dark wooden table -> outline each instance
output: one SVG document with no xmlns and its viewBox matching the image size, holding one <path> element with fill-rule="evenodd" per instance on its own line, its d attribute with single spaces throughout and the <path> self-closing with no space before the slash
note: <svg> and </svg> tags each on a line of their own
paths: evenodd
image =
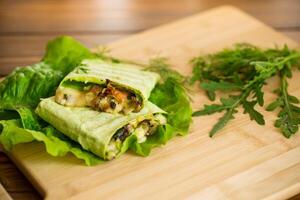
<svg viewBox="0 0 300 200">
<path fill-rule="evenodd" d="M 246 0 L 197 0 L 104 0 L 94 1 L 77 0 L 73 1 L 29 0 L 24 1 L 8 0 L 0 0 L 0 76 L 4 76 L 11 72 L 17 66 L 22 66 L 33 63 L 39 60 L 43 54 L 45 45 L 48 40 L 59 35 L 70 35 L 76 38 L 89 47 L 93 47 L 100 44 L 104 44 L 150 28 L 217 6 L 227 4 L 233 5 L 242 9 L 269 25 L 278 31 L 283 33 L 297 41 L 300 42 L 300 0 L 254 0 L 250 1 Z M 10 160 L 4 154 L 0 152 L 0 181 L 13 199 L 27 199 L 33 200 L 41 198 L 31 185 Z M 292 199 L 300 199 L 300 194 Z"/>
</svg>

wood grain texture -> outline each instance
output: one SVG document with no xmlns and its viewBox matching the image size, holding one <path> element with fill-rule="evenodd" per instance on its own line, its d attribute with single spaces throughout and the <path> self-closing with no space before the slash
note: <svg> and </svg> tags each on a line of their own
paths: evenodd
<svg viewBox="0 0 300 200">
<path fill-rule="evenodd" d="M 0 77 L 8 74 L 17 66 L 24 66 L 32 64 L 38 62 L 41 58 L 44 52 L 44 49 L 47 42 L 55 37 L 55 34 L 48 35 L 44 35 L 38 36 L 34 35 L 22 36 L 0 36 L 0 42 L 1 46 L 0 51 Z M 130 35 L 129 33 L 125 33 L 99 34 L 90 34 L 72 34 L 70 35 L 80 41 L 88 47 L 92 48 L 100 44 L 104 46 L 110 42 L 120 39 L 124 38 Z M 279 31 L 297 42 L 300 43 L 300 31 L 288 30 Z"/>
<path fill-rule="evenodd" d="M 4 75 L 10 73 L 15 66 L 23 66 L 27 64 L 31 64 L 39 60 L 44 50 L 45 43 L 47 38 L 52 38 L 60 34 L 70 34 L 80 40 L 86 45 L 90 47 L 94 46 L 94 40 L 102 44 L 111 41 L 111 38 L 117 35 L 121 38 L 126 35 L 177 19 L 208 8 L 226 3 L 234 5 L 244 10 L 283 33 L 297 41 L 300 42 L 299 16 L 299 4 L 298 0 L 268 0 L 264 1 L 256 0 L 249 1 L 239 0 L 231 0 L 227 1 L 219 0 L 188 0 L 186 1 L 174 0 L 155 1 L 151 0 L 131 0 L 124 2 L 114 0 L 109 2 L 100 0 L 88 2 L 80 0 L 72 1 L 52 1 L 48 0 L 44 1 L 30 0 L 25 1 L 9 0 L 2 0 L 0 3 L 0 28 L 2 32 L 0 34 L 0 74 Z M 22 187 L 21 185 L 12 183 L 23 181 L 25 190 L 18 192 L 19 188 L 10 188 L 9 192 L 14 199 L 28 200 L 35 199 L 39 199 L 38 195 L 32 188 L 27 190 L 27 185 L 30 185 L 12 163 L 6 158 L 4 154 L 0 154 L 0 160 L 7 160 L 0 164 L 8 166 L 15 175 L 10 180 L 12 187 Z M 92 28 L 83 29 L 79 26 L 87 26 L 87 24 L 73 22 L 64 16 L 78 15 L 83 10 L 85 17 L 91 19 L 96 17 L 106 26 L 97 26 L 98 20 L 94 20 L 89 24 Z M 12 24 L 9 26 L 17 26 L 24 21 L 24 23 L 13 31 L 9 30 L 5 31 L 3 24 Z M 43 19 L 44 27 L 35 27 L 40 25 L 40 20 L 34 18 L 41 15 L 50 16 Z M 58 14 L 55 23 L 51 17 L 52 12 L 56 9 Z M 111 28 L 110 20 L 120 24 L 120 28 L 116 27 Z M 136 24 L 135 29 L 128 29 L 126 23 L 130 25 L 133 21 Z M 63 27 L 67 25 L 69 30 L 56 30 L 55 26 Z M 8 172 L 0 169 L 0 173 L 4 174 Z M 25 26 L 30 22 L 30 30 Z M 292 199 L 300 199 L 300 194 Z M 153 23 L 146 23 L 152 20 L 146 18 L 152 18 Z M 99 28 L 90 31 L 94 26 Z M 121 15 L 123 19 L 116 19 Z M 42 11 L 37 7 L 43 7 Z M 48 29 L 44 28 L 47 23 Z M 83 4 L 88 4 L 90 5 L 80 6 Z M 106 17 L 101 17 L 105 13 Z"/>
<path fill-rule="evenodd" d="M 6 191 L 1 184 L 0 182 L 0 199 L 3 200 L 12 200 L 12 199 Z"/>
<path fill-rule="evenodd" d="M 7 192 L 8 193 L 10 194 L 13 199 L 32 200 L 37 200 L 41 199 L 41 197 L 36 191 L 30 183 L 24 176 L 17 168 L 8 158 L 3 152 L 0 152 L 0 181 Z"/>
<path fill-rule="evenodd" d="M 296 194 L 300 191 L 299 185 L 300 179 L 300 134 L 289 140 L 285 139 L 272 124 L 277 115 L 263 111 L 266 116 L 266 126 L 261 126 L 249 121 L 248 116 L 241 114 L 227 127 L 213 139 L 208 137 L 208 132 L 218 116 L 209 116 L 195 119 L 189 136 L 183 137 L 178 137 L 162 148 L 155 149 L 150 157 L 142 158 L 131 154 L 127 154 L 117 160 L 94 167 L 86 167 L 79 161 L 73 157 L 55 158 L 45 154 L 43 145 L 36 143 L 18 145 L 9 155 L 32 182 L 46 199 L 84 199 L 88 198 L 105 199 L 178 199 L 188 198 L 193 199 L 284 199 Z M 187 64 L 188 60 L 193 56 L 218 50 L 237 42 L 249 42 L 264 47 L 287 44 L 295 48 L 298 44 L 268 27 L 251 17 L 232 7 L 222 7 L 183 20 L 138 34 L 110 44 L 113 55 L 145 62 L 150 58 L 158 55 L 169 57 L 176 69 L 185 74 L 190 73 L 191 69 Z M 291 93 L 298 96 L 300 92 L 299 81 L 300 73 L 296 72 L 290 83 Z M 208 101 L 202 92 L 195 89 L 194 104 L 195 108 Z M 273 86 L 279 82 L 273 78 L 266 89 L 266 98 L 269 102 L 274 96 L 271 92 Z"/>
<path fill-rule="evenodd" d="M 116 0 L 88 2 L 80 0 L 70 1 L 65 1 L 58 3 L 54 1 L 48 0 L 41 1 L 35 0 L 20 1 L 16 0 L 3 0 L 0 2 L 1 12 L 1 22 L 0 33 L 5 34 L 5 33 L 18 34 L 19 32 L 26 33 L 46 34 L 53 33 L 59 34 L 59 33 L 86 32 L 119 32 L 138 31 L 164 23 L 170 22 L 176 18 L 178 19 L 188 14 L 192 14 L 223 4 L 232 4 L 248 12 L 274 27 L 300 27 L 300 18 L 299 14 L 300 6 L 297 0 L 268 0 L 264 1 L 256 0 L 251 1 L 229 0 L 189 0 L 184 3 L 180 0 L 134 0 L 130 1 Z M 285 13 L 288 9 L 289 14 Z"/>
<path fill-rule="evenodd" d="M 25 66 L 39 61 L 44 53 L 45 44 L 47 44 L 47 42 L 55 37 L 54 35 L 43 35 L 41 36 L 0 36 L 0 43 L 2 46 L 0 49 L 0 75 L 4 75 L 8 74 L 17 66 Z M 118 34 L 102 34 L 94 35 L 86 34 L 82 35 L 78 34 L 70 34 L 88 47 L 91 48 L 98 46 L 100 44 L 104 45 L 115 40 L 123 38 L 129 34 L 122 33 Z"/>
<path fill-rule="evenodd" d="M 249 1 L 243 0 L 188 0 L 184 1 L 180 0 L 131 0 L 127 1 L 119 0 L 102 0 L 88 2 L 80 0 L 71 1 L 33 0 L 20 1 L 14 0 L 1 0 L 0 5 L 0 75 L 5 75 L 9 73 L 17 66 L 24 66 L 38 61 L 43 53 L 45 44 L 49 39 L 59 35 L 71 35 L 77 38 L 90 47 L 96 44 L 103 44 L 123 37 L 126 35 L 134 33 L 176 20 L 188 15 L 193 14 L 223 4 L 231 4 L 240 8 L 280 31 L 285 32 L 294 31 L 290 36 L 300 42 L 300 5 L 298 0 L 253 0 Z"/>
</svg>

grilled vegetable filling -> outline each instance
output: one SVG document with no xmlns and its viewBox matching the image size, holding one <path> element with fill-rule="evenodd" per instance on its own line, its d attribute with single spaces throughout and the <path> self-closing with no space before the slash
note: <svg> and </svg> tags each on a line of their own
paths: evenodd
<svg viewBox="0 0 300 200">
<path fill-rule="evenodd" d="M 166 124 L 166 118 L 161 114 L 156 114 L 150 119 L 145 119 L 140 122 L 136 123 L 136 122 L 131 123 L 120 129 L 114 134 L 108 146 L 106 157 L 109 161 L 113 159 L 118 155 L 121 150 L 122 145 L 126 138 L 133 134 L 137 137 L 138 141 L 136 142 L 141 143 L 142 143 L 146 141 L 147 137 L 155 133 L 156 129 L 160 125 Z"/>
<path fill-rule="evenodd" d="M 104 86 L 93 84 L 87 84 L 84 86 L 79 86 L 73 85 L 72 87 L 67 85 L 59 87 L 56 92 L 55 101 L 60 104 L 65 106 L 76 107 L 82 107 L 87 106 L 99 111 L 111 113 L 122 113 L 126 114 L 130 112 L 137 112 L 141 110 L 142 106 L 142 102 L 140 98 L 130 91 L 115 87 L 111 82 L 107 81 L 107 84 Z"/>
</svg>

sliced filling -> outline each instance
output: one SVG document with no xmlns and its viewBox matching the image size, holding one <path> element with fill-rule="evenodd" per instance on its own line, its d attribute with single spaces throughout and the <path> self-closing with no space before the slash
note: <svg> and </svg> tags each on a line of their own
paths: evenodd
<svg viewBox="0 0 300 200">
<path fill-rule="evenodd" d="M 114 159 L 119 153 L 121 150 L 122 145 L 126 138 L 133 134 L 137 136 L 138 140 L 137 143 L 142 143 L 146 141 L 147 137 L 148 137 L 154 134 L 158 126 L 161 125 L 166 124 L 166 118 L 161 114 L 156 114 L 150 119 L 145 119 L 143 120 L 138 123 L 131 123 L 120 129 L 114 134 L 108 146 L 106 154 L 106 159 L 110 160 Z"/>
<path fill-rule="evenodd" d="M 87 106 L 99 111 L 110 113 L 122 113 L 126 114 L 132 112 L 137 112 L 141 110 L 142 104 L 140 97 L 138 97 L 132 92 L 125 89 L 119 88 L 112 85 L 110 81 L 107 81 L 107 84 L 104 86 L 93 84 L 85 84 L 83 87 L 80 83 L 74 84 L 66 83 L 65 85 L 61 86 L 57 89 L 55 97 L 55 101 L 60 104 L 65 106 L 76 107 L 82 107 Z"/>
</svg>

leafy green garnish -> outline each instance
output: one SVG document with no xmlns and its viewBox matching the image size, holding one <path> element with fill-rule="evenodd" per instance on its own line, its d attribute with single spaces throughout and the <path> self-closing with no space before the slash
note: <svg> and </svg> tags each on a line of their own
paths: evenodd
<svg viewBox="0 0 300 200">
<path fill-rule="evenodd" d="M 46 54 L 41 62 L 33 65 L 16 69 L 0 83 L 0 121 L 0 142 L 8 151 L 14 144 L 30 142 L 37 140 L 45 143 L 47 152 L 52 155 L 57 156 L 61 156 L 69 152 L 73 153 L 77 158 L 85 160 L 86 164 L 91 165 L 97 163 L 99 159 L 93 155 L 76 146 L 72 141 L 68 140 L 60 133 L 43 121 L 35 114 L 34 110 L 41 98 L 45 98 L 53 95 L 57 87 L 65 75 L 75 68 L 84 58 L 90 58 L 95 56 L 89 50 L 74 39 L 70 37 L 59 37 L 49 42 L 47 46 Z"/>
<path fill-rule="evenodd" d="M 145 70 L 155 72 L 161 75 L 162 81 L 166 81 L 168 78 L 172 78 L 174 80 L 180 85 L 187 89 L 188 89 L 188 77 L 186 77 L 181 74 L 175 70 L 170 68 L 170 64 L 168 63 L 168 59 L 163 57 L 160 57 L 156 58 L 150 59 L 149 64 L 148 66 L 145 66 Z"/>
<path fill-rule="evenodd" d="M 60 82 L 64 76 L 62 72 L 57 70 L 52 69 L 48 64 L 42 62 L 31 66 L 19 68 L 14 71 L 1 82 L 0 83 L 0 109 L 14 109 L 21 106 L 32 108 L 36 107 L 41 98 L 49 96 L 54 94 L 55 88 Z"/>
<path fill-rule="evenodd" d="M 280 128 L 281 132 L 283 133 L 285 137 L 289 138 L 299 130 L 300 118 L 300 107 L 296 105 L 300 102 L 298 98 L 289 94 L 287 88 L 288 90 L 288 86 L 287 79 L 291 74 L 290 68 L 284 68 L 280 73 L 280 89 L 274 92 L 278 94 L 278 98 L 274 101 L 268 105 L 266 109 L 269 111 L 272 111 L 276 109 L 276 108 L 280 108 L 280 112 L 278 114 L 278 118 L 275 122 L 275 127 Z"/>
<path fill-rule="evenodd" d="M 53 95 L 58 85 L 66 74 L 75 68 L 77 64 L 81 62 L 82 59 L 89 58 L 94 56 L 89 50 L 74 39 L 70 37 L 65 36 L 63 37 L 59 37 L 53 40 L 48 43 L 45 55 L 43 59 L 40 63 L 29 66 L 16 69 L 0 83 L 0 109 L 5 110 L 14 110 L 31 109 L 32 112 L 28 115 L 34 115 L 33 109 L 37 106 L 41 98 L 49 97 Z M 28 129 L 28 124 L 22 124 Z M 36 123 L 33 127 L 37 127 Z"/>
<path fill-rule="evenodd" d="M 76 157 L 85 161 L 86 165 L 95 165 L 104 161 L 91 153 L 82 149 L 79 145 L 73 142 L 69 139 L 63 135 L 51 126 L 46 126 L 40 131 L 36 131 L 22 128 L 22 124 L 20 119 L 14 119 L 12 120 L 0 121 L 0 127 L 2 131 L 0 135 L 0 142 L 6 150 L 12 149 L 14 145 L 21 143 L 25 143 L 35 141 L 44 142 L 47 153 L 53 156 L 64 156 L 68 153 L 71 153 L 76 156 Z"/>
<path fill-rule="evenodd" d="M 156 86 L 151 94 L 149 100 L 164 110 L 168 113 L 167 120 L 168 124 L 170 124 L 175 130 L 179 132 L 179 134 L 183 135 L 187 134 L 191 121 L 192 109 L 190 103 L 189 98 L 186 92 L 178 82 L 172 78 L 168 78 L 165 82 Z"/>
<path fill-rule="evenodd" d="M 56 38 L 48 43 L 46 48 L 46 52 L 43 58 L 43 62 L 44 62 L 50 65 L 52 69 L 63 72 L 64 76 L 65 75 L 71 71 L 77 66 L 78 66 L 83 59 L 92 58 L 97 56 L 79 42 L 73 38 L 69 36 L 62 36 Z"/>
<path fill-rule="evenodd" d="M 34 141 L 39 141 L 45 144 L 46 150 L 51 156 L 63 156 L 70 152 L 80 159 L 84 160 L 87 165 L 93 165 L 104 161 L 91 153 L 86 151 L 76 143 L 66 137 L 50 125 L 38 118 L 33 111 L 39 102 L 41 98 L 45 98 L 53 95 L 57 87 L 65 75 L 75 68 L 83 59 L 87 58 L 96 57 L 113 62 L 120 62 L 137 64 L 145 67 L 145 70 L 154 71 L 161 75 L 162 80 L 154 89 L 150 97 L 151 101 L 163 109 L 168 112 L 167 119 L 167 124 L 158 128 L 157 132 L 143 143 L 138 143 L 135 135 L 132 135 L 125 140 L 122 151 L 130 149 L 140 155 L 145 156 L 149 155 L 152 148 L 164 144 L 176 135 L 183 135 L 187 134 L 191 121 L 192 110 L 186 88 L 186 78 L 170 68 L 165 59 L 158 59 L 150 61 L 150 64 L 140 64 L 133 61 L 122 60 L 114 58 L 108 55 L 106 51 L 96 53 L 92 53 L 77 41 L 70 37 L 65 36 L 54 39 L 48 43 L 46 53 L 42 61 L 38 64 L 18 69 L 8 76 L 4 81 L 0 83 L 0 142 L 8 151 L 16 144 Z M 86 72 L 84 67 L 78 69 L 82 73 Z"/>
<path fill-rule="evenodd" d="M 190 102 L 190 98 L 188 93 L 189 89 L 188 82 L 188 77 L 184 76 L 175 70 L 171 69 L 171 65 L 168 63 L 166 58 L 158 58 L 150 60 L 149 65 L 145 70 L 152 71 L 158 73 L 162 77 L 162 81 L 156 85 L 151 94 L 149 100 L 164 110 L 168 112 L 168 122 L 175 130 L 179 131 L 181 135 L 187 134 L 190 124 L 192 120 L 192 110 Z"/>
<path fill-rule="evenodd" d="M 225 49 L 215 54 L 202 57 L 197 57 L 192 60 L 193 66 L 193 75 L 191 79 L 191 83 L 200 80 L 200 87 L 206 91 L 209 98 L 214 101 L 216 91 L 229 92 L 233 93 L 227 97 L 220 98 L 221 104 L 204 105 L 204 108 L 193 113 L 193 116 L 198 116 L 212 114 L 216 112 L 225 112 L 210 132 L 210 136 L 212 136 L 224 127 L 234 116 L 240 106 L 244 108 L 244 113 L 248 113 L 251 120 L 255 120 L 259 125 L 264 125 L 265 122 L 262 114 L 255 109 L 255 105 L 263 106 L 264 101 L 262 88 L 266 80 L 275 75 L 280 74 L 281 79 L 280 92 L 280 97 L 275 101 L 269 105 L 268 110 L 272 110 L 279 106 L 283 109 L 278 115 L 279 119 L 275 122 L 275 126 L 280 128 L 284 135 L 287 137 L 297 132 L 299 124 L 299 108 L 294 105 L 299 100 L 295 97 L 288 95 L 286 78 L 291 76 L 291 67 L 297 65 L 300 59 L 300 52 L 289 49 L 286 45 L 284 48 L 268 49 L 264 50 L 249 44 L 238 44 L 232 49 Z"/>
<path fill-rule="evenodd" d="M 149 65 L 143 65 L 145 68 L 145 70 L 152 71 L 160 74 L 161 78 L 161 82 L 157 84 L 151 93 L 149 100 L 167 112 L 167 124 L 159 127 L 156 133 L 151 136 L 143 143 L 138 143 L 135 135 L 130 136 L 125 142 L 124 146 L 130 149 L 139 155 L 146 156 L 150 154 L 152 148 L 165 144 L 171 139 L 177 135 L 182 135 L 182 136 L 187 134 L 192 120 L 192 109 L 189 96 L 187 92 L 187 77 L 185 77 L 176 71 L 172 69 L 165 58 L 157 58 L 149 61 Z"/>
</svg>

